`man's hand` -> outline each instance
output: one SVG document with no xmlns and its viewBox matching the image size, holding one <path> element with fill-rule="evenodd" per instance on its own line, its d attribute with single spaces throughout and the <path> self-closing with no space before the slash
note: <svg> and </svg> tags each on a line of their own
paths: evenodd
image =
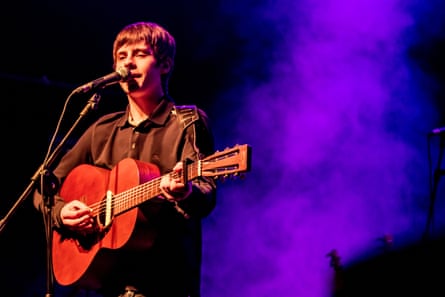
<svg viewBox="0 0 445 297">
<path fill-rule="evenodd" d="M 73 231 L 81 233 L 87 233 L 93 231 L 93 227 L 94 221 L 91 215 L 91 208 L 82 202 L 77 200 L 73 200 L 64 205 L 64 206 L 61 210 L 60 214 L 62 222 L 64 226 Z"/>
<path fill-rule="evenodd" d="M 191 194 L 192 190 L 191 182 L 190 181 L 185 184 L 180 176 L 183 169 L 183 162 L 178 162 L 173 169 L 173 172 L 178 174 L 178 177 L 174 178 L 169 174 L 162 177 L 160 184 L 160 188 L 165 198 L 170 201 L 180 201 L 186 198 Z"/>
</svg>

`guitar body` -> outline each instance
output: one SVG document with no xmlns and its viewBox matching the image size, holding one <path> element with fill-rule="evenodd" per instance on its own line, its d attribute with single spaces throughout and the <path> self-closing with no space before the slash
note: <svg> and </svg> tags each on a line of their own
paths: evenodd
<svg viewBox="0 0 445 297">
<path fill-rule="evenodd" d="M 162 203 L 156 203 L 161 194 L 160 185 L 161 178 L 158 166 L 148 163 L 128 158 L 119 162 L 116 166 L 109 170 L 86 164 L 74 168 L 67 176 L 60 190 L 60 195 L 67 202 L 74 200 L 81 200 L 92 209 L 92 215 L 96 220 L 95 231 L 90 234 L 81 235 L 77 234 L 63 234 L 53 230 L 52 258 L 53 270 L 56 281 L 62 285 L 70 285 L 75 284 L 82 288 L 99 288 L 102 280 L 112 269 L 114 260 L 118 253 L 118 249 L 137 250 L 150 248 L 156 235 L 155 229 L 151 224 Z M 171 172 L 167 174 L 175 178 L 183 178 L 183 183 L 198 177 L 226 177 L 250 171 L 251 148 L 248 144 L 234 146 L 213 154 L 197 162 L 183 162 L 183 169 L 181 173 Z M 155 201 L 146 205 L 151 217 L 145 217 L 137 206 L 149 200 Z"/>
<path fill-rule="evenodd" d="M 99 287 L 101 279 L 113 264 L 113 258 L 117 249 L 126 248 L 137 249 L 151 247 L 154 235 L 154 231 L 139 232 L 139 225 L 144 223 L 144 218 L 136 206 L 127 211 L 112 217 L 112 223 L 102 227 L 102 221 L 98 223 L 99 227 L 96 234 L 65 236 L 55 230 L 53 234 L 53 242 L 52 259 L 55 278 L 59 284 L 64 285 L 78 284 L 82 287 L 91 288 Z M 160 176 L 159 171 L 155 165 L 131 159 L 123 159 L 112 170 L 108 170 L 94 166 L 84 164 L 75 168 L 69 173 L 60 190 L 60 195 L 67 202 L 77 199 L 82 201 L 93 208 L 102 204 L 107 195 L 107 191 L 111 191 L 113 195 L 131 189 L 140 184 Z"/>
</svg>

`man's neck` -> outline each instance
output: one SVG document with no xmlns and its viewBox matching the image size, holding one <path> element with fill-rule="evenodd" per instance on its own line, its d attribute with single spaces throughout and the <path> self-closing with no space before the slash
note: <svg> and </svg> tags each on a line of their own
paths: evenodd
<svg viewBox="0 0 445 297">
<path fill-rule="evenodd" d="M 156 99 L 142 98 L 137 98 L 129 97 L 130 117 L 130 121 L 137 124 L 147 119 L 151 115 L 162 99 L 164 95 L 160 95 Z"/>
</svg>

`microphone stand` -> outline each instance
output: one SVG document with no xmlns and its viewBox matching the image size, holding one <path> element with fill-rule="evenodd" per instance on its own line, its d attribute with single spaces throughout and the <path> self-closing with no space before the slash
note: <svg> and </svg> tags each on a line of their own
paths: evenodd
<svg viewBox="0 0 445 297">
<path fill-rule="evenodd" d="M 52 209 L 54 205 L 54 196 L 57 192 L 59 188 L 59 184 L 56 178 L 48 168 L 50 168 L 59 155 L 67 141 L 81 120 L 92 110 L 96 110 L 101 97 L 100 93 L 95 93 L 89 100 L 79 115 L 77 119 L 48 158 L 40 165 L 38 169 L 31 178 L 31 182 L 20 196 L 18 199 L 0 222 L 0 232 L 2 232 L 6 224 L 17 210 L 18 208 L 33 191 L 35 188 L 36 181 L 40 181 L 40 192 L 42 195 L 42 202 L 44 206 L 43 210 L 44 214 L 45 229 L 47 241 L 46 258 L 47 258 L 46 271 L 47 280 L 45 297 L 52 297 L 54 292 L 54 280 L 52 262 L 52 229 L 53 225 L 52 216 Z M 69 98 L 76 92 L 72 92 L 68 98 Z"/>
</svg>

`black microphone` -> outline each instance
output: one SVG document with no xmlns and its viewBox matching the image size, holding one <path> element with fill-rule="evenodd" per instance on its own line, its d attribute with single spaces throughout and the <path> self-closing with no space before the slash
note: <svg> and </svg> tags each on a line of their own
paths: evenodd
<svg viewBox="0 0 445 297">
<path fill-rule="evenodd" d="M 445 132 L 445 127 L 438 127 L 440 128 L 436 128 L 430 131 L 428 134 L 432 136 L 433 135 L 437 135 L 444 134 Z"/>
<path fill-rule="evenodd" d="M 73 93 L 86 93 L 92 90 L 99 88 L 103 88 L 110 85 L 117 83 L 117 82 L 127 80 L 130 76 L 130 70 L 125 67 L 121 67 L 116 70 L 116 71 L 104 76 L 94 80 L 79 87 L 74 90 Z"/>
</svg>

